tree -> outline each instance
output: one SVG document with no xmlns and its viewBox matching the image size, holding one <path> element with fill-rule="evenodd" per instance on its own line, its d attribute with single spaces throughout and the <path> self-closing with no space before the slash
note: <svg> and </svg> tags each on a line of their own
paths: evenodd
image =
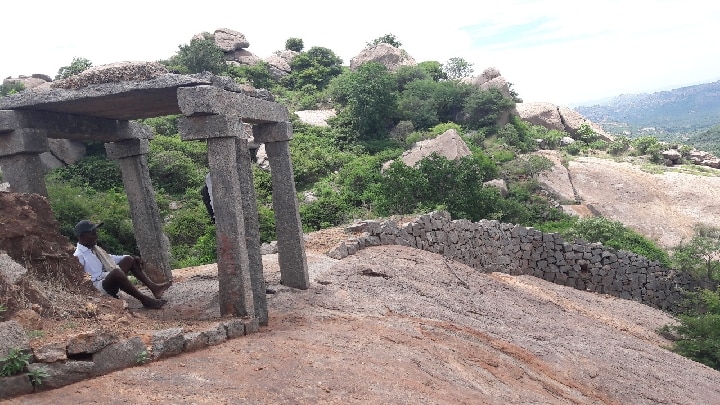
<svg viewBox="0 0 720 405">
<path fill-rule="evenodd" d="M 424 129 L 429 128 L 440 123 L 454 121 L 456 117 L 463 109 L 463 103 L 469 92 L 469 86 L 453 81 L 436 81 L 429 78 L 421 80 L 416 80 L 408 83 L 400 94 L 399 99 L 399 112 L 401 119 L 411 121 L 416 129 Z"/>
<path fill-rule="evenodd" d="M 288 50 L 297 52 L 301 52 L 304 48 L 304 44 L 303 40 L 299 38 L 292 37 L 287 39 L 285 45 L 285 49 Z"/>
<path fill-rule="evenodd" d="M 300 54 L 291 61 L 291 73 L 283 79 L 283 83 L 290 88 L 297 90 L 305 88 L 313 89 L 317 91 L 325 89 L 332 79 L 342 73 L 342 65 L 343 61 L 334 53 L 330 49 L 322 47 L 314 47 L 306 52 Z"/>
<path fill-rule="evenodd" d="M 189 44 L 180 45 L 177 53 L 167 61 L 160 61 L 171 71 L 176 73 L 185 74 L 208 72 L 215 74 L 219 74 L 226 71 L 226 65 L 224 51 L 216 45 L 213 36 L 208 33 L 204 33 L 202 38 L 193 38 Z"/>
<path fill-rule="evenodd" d="M 709 281 L 720 281 L 720 262 L 717 255 L 720 250 L 720 228 L 705 226 L 698 226 L 695 230 L 695 234 L 689 242 L 681 244 L 675 248 L 672 256 L 672 260 L 675 266 L 680 270 L 689 272 L 702 277 Z"/>
<path fill-rule="evenodd" d="M 396 48 L 400 48 L 402 45 L 399 41 L 394 34 L 387 34 L 378 38 L 377 38 L 371 42 L 367 42 L 367 47 L 370 47 L 378 45 L 380 43 L 386 43 L 395 47 Z"/>
<path fill-rule="evenodd" d="M 395 161 L 383 174 L 379 188 L 377 208 L 381 214 L 406 214 L 421 210 L 425 211 L 443 207 L 455 218 L 465 218 L 475 221 L 484 218 L 498 210 L 499 192 L 494 188 L 484 186 L 483 182 L 495 177 L 498 169 L 493 162 L 481 152 L 479 153 L 452 161 L 435 153 L 417 163 L 416 167 L 409 167 L 399 160 Z"/>
<path fill-rule="evenodd" d="M 78 74 L 92 67 L 92 62 L 87 59 L 79 57 L 74 57 L 70 65 L 66 66 L 60 68 L 55 78 L 56 80 L 60 79 L 64 79 L 71 76 Z"/>
<path fill-rule="evenodd" d="M 278 83 L 272 76 L 270 72 L 270 67 L 268 63 L 264 61 L 260 61 L 253 65 L 239 65 L 241 66 L 231 65 L 227 66 L 227 74 L 238 81 L 244 82 L 248 82 L 256 88 L 265 89 L 269 89 Z"/>
<path fill-rule="evenodd" d="M 436 61 L 423 61 L 425 62 L 420 62 L 417 66 L 422 69 L 426 71 L 434 81 L 439 81 L 448 79 L 447 74 L 443 70 L 443 65 Z"/>
<path fill-rule="evenodd" d="M 447 75 L 448 79 L 453 80 L 458 80 L 470 76 L 473 72 L 473 64 L 468 62 L 464 59 L 460 57 L 453 57 L 448 60 L 442 67 L 443 72 Z"/>
<path fill-rule="evenodd" d="M 370 62 L 360 66 L 356 72 L 347 72 L 337 78 L 330 87 L 329 92 L 339 106 L 338 121 L 356 131 L 361 140 L 381 139 L 386 137 L 388 128 L 396 117 L 397 103 L 397 94 L 395 90 L 395 79 L 385 66 L 377 62 Z"/>
<path fill-rule="evenodd" d="M 504 96 L 498 89 L 494 88 L 487 90 L 482 90 L 476 87 L 472 87 L 470 95 L 466 98 L 463 108 L 463 121 L 470 129 L 477 129 L 485 127 L 493 127 L 502 113 L 508 110 L 514 106 L 514 102 L 510 99 Z"/>
</svg>

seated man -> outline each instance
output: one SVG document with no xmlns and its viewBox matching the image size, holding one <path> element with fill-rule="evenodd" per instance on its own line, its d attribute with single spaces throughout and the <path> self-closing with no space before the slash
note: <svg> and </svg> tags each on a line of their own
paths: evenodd
<svg viewBox="0 0 720 405">
<path fill-rule="evenodd" d="M 101 292 L 118 299 L 117 293 L 121 290 L 139 300 L 145 308 L 158 309 L 162 308 L 167 301 L 160 298 L 171 283 L 155 284 L 143 271 L 141 258 L 128 255 L 110 255 L 97 245 L 97 228 L 102 226 L 102 222 L 95 224 L 85 219 L 76 224 L 74 231 L 79 243 L 74 254 L 78 259 L 86 272 L 90 275 L 93 285 Z M 153 293 L 154 297 L 147 296 L 138 290 L 128 278 L 129 271 Z"/>
</svg>

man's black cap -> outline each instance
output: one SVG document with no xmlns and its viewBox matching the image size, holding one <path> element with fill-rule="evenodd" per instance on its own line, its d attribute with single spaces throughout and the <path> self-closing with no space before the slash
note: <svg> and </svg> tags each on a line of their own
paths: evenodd
<svg viewBox="0 0 720 405">
<path fill-rule="evenodd" d="M 96 224 L 88 220 L 82 220 L 77 223 L 74 229 L 75 236 L 79 236 L 84 233 L 93 231 L 99 227 L 103 226 L 103 221 Z"/>
</svg>

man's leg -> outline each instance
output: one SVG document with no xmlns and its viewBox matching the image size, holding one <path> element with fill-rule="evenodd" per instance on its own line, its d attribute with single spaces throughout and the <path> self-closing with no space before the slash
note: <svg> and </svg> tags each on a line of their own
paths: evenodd
<svg viewBox="0 0 720 405">
<path fill-rule="evenodd" d="M 132 256 L 125 256 L 119 264 L 120 268 L 126 275 L 130 272 L 141 282 L 151 290 L 155 298 L 161 298 L 164 292 L 170 287 L 170 283 L 158 284 L 151 280 L 142 269 L 142 262 L 140 258 L 136 258 Z"/>
<path fill-rule="evenodd" d="M 128 278 L 126 273 L 120 269 L 114 269 L 106 276 L 102 283 L 104 289 L 108 292 L 121 290 L 137 299 L 142 303 L 144 307 L 155 309 L 162 308 L 166 301 L 147 296 L 137 289 Z"/>
</svg>

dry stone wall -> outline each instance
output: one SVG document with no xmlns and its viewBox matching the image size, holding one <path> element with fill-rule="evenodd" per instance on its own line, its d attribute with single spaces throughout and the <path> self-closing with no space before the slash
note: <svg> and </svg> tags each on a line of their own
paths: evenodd
<svg viewBox="0 0 720 405">
<path fill-rule="evenodd" d="M 435 212 L 420 217 L 400 227 L 393 221 L 378 222 L 374 221 L 365 222 L 361 227 L 364 232 L 361 236 L 343 242 L 328 252 L 329 256 L 338 259 L 351 255 L 365 247 L 394 244 L 412 247 L 440 254 L 485 272 L 499 272 L 515 275 L 531 275 L 554 283 L 588 291 L 634 300 L 659 309 L 673 310 L 682 299 L 682 291 L 698 288 L 699 283 L 688 275 L 665 267 L 640 255 L 625 251 L 616 251 L 599 244 L 579 241 L 571 243 L 567 242 L 558 234 L 541 232 L 531 228 L 489 220 L 474 222 L 467 220 L 451 220 L 450 214 L 443 212 Z"/>
</svg>

